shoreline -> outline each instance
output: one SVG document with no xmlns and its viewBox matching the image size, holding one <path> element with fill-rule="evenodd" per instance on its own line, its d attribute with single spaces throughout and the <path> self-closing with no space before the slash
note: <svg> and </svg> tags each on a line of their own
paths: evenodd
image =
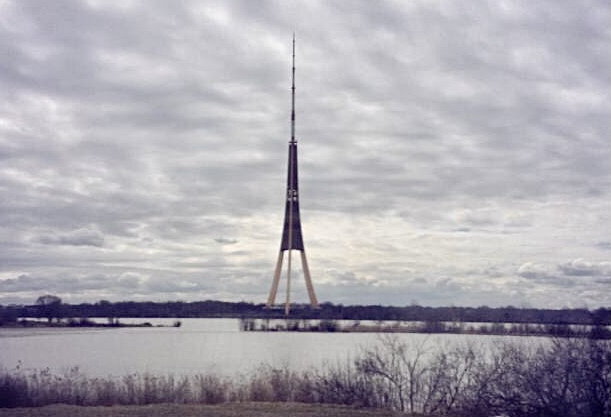
<svg viewBox="0 0 611 417">
<path fill-rule="evenodd" d="M 357 321 L 347 324 L 339 320 L 309 320 L 287 319 L 260 320 L 254 319 L 240 319 L 240 330 L 247 332 L 303 332 L 326 333 L 381 333 L 404 334 L 450 334 L 496 336 L 524 336 L 574 338 L 588 338 L 600 340 L 611 340 L 611 329 L 606 326 L 579 326 L 527 323 L 514 324 L 492 323 L 476 323 L 468 324 L 462 323 L 428 322 L 413 322 L 395 321 L 379 323 L 365 324 Z"/>
<path fill-rule="evenodd" d="M 200 404 L 179 404 L 167 403 L 140 405 L 85 406 L 58 404 L 36 407 L 0 408 L 0 417 L 98 417 L 102 416 L 131 417 L 166 417 L 170 416 L 193 417 L 233 417 L 245 415 L 252 417 L 268 417 L 272 415 L 276 417 L 291 417 L 297 414 L 301 417 L 318 417 L 323 415 L 329 417 L 391 417 L 406 416 L 406 414 L 395 411 L 384 409 L 361 408 L 342 405 L 318 404 L 307 404 L 296 402 L 237 402 L 216 405 Z"/>
<path fill-rule="evenodd" d="M 107 323 L 100 323 L 85 319 L 63 321 L 57 322 L 50 322 L 35 320 L 21 319 L 15 322 L 1 324 L 0 328 L 22 329 L 29 328 L 57 328 L 61 329 L 66 328 L 138 328 L 181 327 L 182 323 L 180 320 L 176 320 L 173 324 L 158 324 L 154 325 L 148 321 L 140 323 L 122 323 L 118 320 Z"/>
<path fill-rule="evenodd" d="M 601 340 L 611 340 L 611 326 L 595 326 L 555 324 L 519 323 L 468 323 L 389 321 L 374 323 L 363 323 L 358 320 L 347 323 L 343 320 L 273 319 L 262 319 L 240 318 L 239 321 L 240 331 L 247 332 L 291 332 L 314 333 L 380 333 L 403 334 L 444 334 L 498 336 L 579 338 L 587 338 Z M 100 322 L 87 318 L 73 319 L 63 319 L 59 321 L 45 321 L 28 318 L 23 318 L 13 322 L 0 323 L 0 329 L 54 329 L 81 328 L 85 329 L 140 328 L 177 328 L 182 326 L 181 320 L 177 319 L 171 324 L 153 324 L 149 321 L 123 323 L 117 318 L 104 322 Z"/>
</svg>

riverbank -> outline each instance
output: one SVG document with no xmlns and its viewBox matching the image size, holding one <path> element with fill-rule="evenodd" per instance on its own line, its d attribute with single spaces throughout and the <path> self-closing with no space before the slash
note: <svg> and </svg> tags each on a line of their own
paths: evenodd
<svg viewBox="0 0 611 417">
<path fill-rule="evenodd" d="M 367 409 L 360 409 L 344 406 L 292 403 L 266 403 L 251 402 L 247 403 L 232 403 L 217 405 L 179 404 L 159 404 L 139 406 L 113 406 L 105 407 L 95 406 L 53 405 L 36 408 L 26 408 L 0 409 L 0 417 L 144 417 L 236 417 L 240 416 L 259 417 L 321 417 L 391 417 L 408 416 L 404 414 L 387 410 Z"/>
<path fill-rule="evenodd" d="M 596 326 L 557 324 L 514 323 L 477 323 L 430 321 L 398 321 L 394 320 L 384 321 L 336 320 L 325 319 L 321 320 L 297 319 L 263 319 L 241 318 L 240 323 L 240 330 L 250 332 L 287 332 L 358 333 L 408 333 L 441 334 L 489 335 L 500 336 L 540 336 L 551 337 L 584 338 L 607 340 L 611 339 L 611 326 Z"/>
<path fill-rule="evenodd" d="M 171 325 L 160 324 L 154 325 L 150 322 L 132 323 L 123 323 L 118 320 L 110 321 L 106 323 L 94 321 L 86 318 L 80 319 L 71 319 L 55 321 L 46 321 L 27 319 L 21 319 L 17 321 L 8 323 L 2 323 L 0 327 L 9 328 L 94 328 L 124 328 L 153 327 L 180 327 L 182 323 L 178 320 L 174 321 Z"/>
</svg>

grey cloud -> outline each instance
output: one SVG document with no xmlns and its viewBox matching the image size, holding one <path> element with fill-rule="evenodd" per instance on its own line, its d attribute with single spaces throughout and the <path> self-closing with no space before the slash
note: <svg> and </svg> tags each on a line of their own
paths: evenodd
<svg viewBox="0 0 611 417">
<path fill-rule="evenodd" d="M 520 276 L 532 280 L 569 286 L 577 284 L 576 278 L 594 278 L 607 277 L 611 276 L 611 263 L 607 262 L 589 262 L 582 259 L 577 259 L 558 265 L 540 264 L 529 262 L 525 263 L 518 268 L 517 273 Z"/>
<path fill-rule="evenodd" d="M 44 244 L 55 245 L 87 246 L 102 247 L 104 244 L 104 237 L 102 233 L 94 229 L 84 228 L 61 234 L 51 234 L 43 235 L 38 238 L 38 241 Z"/>
<path fill-rule="evenodd" d="M 43 280 L 36 279 L 24 274 L 16 278 L 0 280 L 0 287 L 2 291 L 8 293 L 26 291 L 42 291 L 48 289 L 48 283 Z"/>
<path fill-rule="evenodd" d="M 209 287 L 206 283 L 201 280 L 192 280 L 182 277 L 177 277 L 173 278 L 156 276 L 157 277 L 152 277 L 144 281 L 142 290 L 146 293 L 155 294 L 163 293 L 188 292 L 201 292 Z"/>
<path fill-rule="evenodd" d="M 339 286 L 351 286 L 358 285 L 363 286 L 363 285 L 367 286 L 375 283 L 367 282 L 367 280 L 360 278 L 353 272 L 345 272 L 337 274 L 335 280 Z"/>
<path fill-rule="evenodd" d="M 230 245 L 238 243 L 238 240 L 234 239 L 225 238 L 221 237 L 222 238 L 216 238 L 214 239 L 217 243 L 225 245 Z"/>
<path fill-rule="evenodd" d="M 611 250 L 611 242 L 607 241 L 602 241 L 595 244 L 596 247 L 606 250 Z"/>
<path fill-rule="evenodd" d="M 559 266 L 560 270 L 567 276 L 611 276 L 611 262 L 602 262 L 596 263 L 588 262 L 582 259 L 577 259 Z"/>
<path fill-rule="evenodd" d="M 3 292 L 10 293 L 17 293 L 43 291 L 61 294 L 66 293 L 80 293 L 92 290 L 111 289 L 125 289 L 134 288 L 133 281 L 128 275 L 110 276 L 99 274 L 93 275 L 69 276 L 37 275 L 39 276 L 21 275 L 16 278 L 12 278 L 0 280 L 0 288 Z"/>
<path fill-rule="evenodd" d="M 556 268 L 548 265 L 543 264 L 539 264 L 531 262 L 527 262 L 518 267 L 517 274 L 522 277 L 529 279 L 543 281 L 553 280 L 557 275 Z"/>
</svg>

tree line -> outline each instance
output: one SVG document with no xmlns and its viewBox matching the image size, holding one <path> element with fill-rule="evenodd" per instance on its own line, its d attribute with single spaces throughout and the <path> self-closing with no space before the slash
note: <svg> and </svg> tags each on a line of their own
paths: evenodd
<svg viewBox="0 0 611 417">
<path fill-rule="evenodd" d="M 298 319 L 365 320 L 445 322 L 525 323 L 562 325 L 567 324 L 601 326 L 611 325 L 611 308 L 600 308 L 595 310 L 581 309 L 546 309 L 506 307 L 429 307 L 416 305 L 404 306 L 360 305 L 347 305 L 328 303 L 322 303 L 319 309 L 312 309 L 306 306 L 297 306 L 291 310 L 291 318 Z M 59 297 L 51 295 L 42 295 L 31 305 L 0 305 L 0 324 L 12 322 L 24 317 L 54 319 L 105 317 L 112 321 L 122 317 L 139 318 L 284 318 L 283 309 L 266 309 L 265 305 L 246 302 L 229 302 L 212 300 L 189 302 L 174 301 L 170 302 L 141 302 L 129 301 L 113 302 L 102 300 L 95 303 L 67 304 L 62 302 Z"/>
</svg>

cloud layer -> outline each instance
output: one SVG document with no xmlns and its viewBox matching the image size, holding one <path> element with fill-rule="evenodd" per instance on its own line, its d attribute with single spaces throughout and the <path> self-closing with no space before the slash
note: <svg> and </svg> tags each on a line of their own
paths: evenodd
<svg viewBox="0 0 611 417">
<path fill-rule="evenodd" d="M 300 149 L 300 191 L 304 236 L 315 286 L 322 302 L 453 305 L 610 306 L 611 298 L 610 244 L 611 220 L 611 143 L 608 136 L 611 105 L 609 6 L 601 2 L 538 3 L 369 2 L 130 1 L 57 1 L 50 4 L 27 0 L 2 2 L 0 10 L 0 146 L 0 303 L 33 302 L 40 293 L 55 293 L 69 301 L 108 299 L 194 300 L 210 298 L 264 302 L 269 287 L 281 231 L 289 122 L 291 36 L 297 33 L 297 133 Z M 305 290 L 297 284 L 295 300 L 306 301 Z"/>
</svg>

